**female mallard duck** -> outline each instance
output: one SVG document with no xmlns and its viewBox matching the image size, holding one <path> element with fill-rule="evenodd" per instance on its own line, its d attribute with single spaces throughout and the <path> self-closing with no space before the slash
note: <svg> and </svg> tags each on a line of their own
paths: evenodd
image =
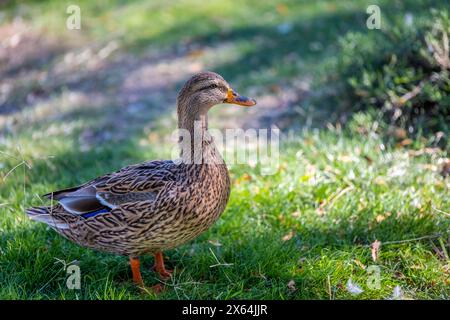
<svg viewBox="0 0 450 320">
<path fill-rule="evenodd" d="M 155 257 L 155 270 L 163 278 L 168 278 L 172 274 L 165 269 L 162 251 L 178 246 L 194 238 L 211 226 L 225 209 L 229 197 L 230 185 L 227 168 L 207 131 L 207 111 L 216 104 L 226 103 L 251 106 L 256 104 L 255 100 L 241 96 L 232 90 L 226 81 L 218 74 L 211 72 L 203 72 L 193 76 L 182 88 L 177 99 L 178 126 L 180 130 L 181 156 L 179 160 L 155 160 L 125 167 L 116 172 L 99 177 L 80 186 L 49 193 L 45 197 L 59 201 L 56 205 L 29 208 L 27 213 L 31 219 L 45 223 L 70 240 L 82 246 L 128 256 L 130 261 L 134 282 L 143 287 L 143 282 L 140 272 L 139 256 L 148 253 L 153 253 Z"/>
</svg>

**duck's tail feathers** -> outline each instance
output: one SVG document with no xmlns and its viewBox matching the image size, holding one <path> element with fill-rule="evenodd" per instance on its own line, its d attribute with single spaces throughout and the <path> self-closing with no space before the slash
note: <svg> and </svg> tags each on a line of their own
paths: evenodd
<svg viewBox="0 0 450 320">
<path fill-rule="evenodd" d="M 26 212 L 30 219 L 37 221 L 42 222 L 48 225 L 53 228 L 60 229 L 68 229 L 69 227 L 70 226 L 66 223 L 58 220 L 53 216 L 51 215 L 52 209 L 52 207 L 34 207 L 27 209 Z"/>
</svg>

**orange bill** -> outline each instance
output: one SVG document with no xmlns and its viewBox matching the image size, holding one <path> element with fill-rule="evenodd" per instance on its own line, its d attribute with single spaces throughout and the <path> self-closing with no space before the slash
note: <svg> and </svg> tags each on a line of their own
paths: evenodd
<svg viewBox="0 0 450 320">
<path fill-rule="evenodd" d="M 237 105 L 246 106 L 253 106 L 256 104 L 256 100 L 243 96 L 239 94 L 230 88 L 229 88 L 227 93 L 227 97 L 224 101 L 224 103 L 237 104 Z"/>
</svg>

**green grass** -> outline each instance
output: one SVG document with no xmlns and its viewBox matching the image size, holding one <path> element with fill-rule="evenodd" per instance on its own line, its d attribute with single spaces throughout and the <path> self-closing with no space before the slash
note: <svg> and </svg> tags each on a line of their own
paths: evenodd
<svg viewBox="0 0 450 320">
<path fill-rule="evenodd" d="M 45 101 L 30 105 L 20 99 L 23 91 L 32 90 L 25 81 L 18 84 L 18 111 L 0 116 L 6 119 L 0 133 L 0 298 L 7 299 L 387 299 L 395 287 L 400 285 L 406 299 L 450 299 L 449 180 L 440 175 L 440 160 L 448 157 L 448 151 L 428 148 L 432 143 L 419 137 L 406 147 L 396 146 L 371 116 L 366 114 L 349 115 L 353 120 L 344 130 L 330 124 L 331 119 L 317 116 L 326 126 L 306 126 L 296 131 L 284 130 L 280 153 L 280 169 L 275 175 L 263 176 L 258 167 L 231 166 L 232 194 L 224 215 L 212 228 L 194 241 L 166 253 L 167 265 L 176 271 L 161 295 L 142 293 L 133 286 L 127 259 L 82 248 L 64 239 L 44 225 L 28 220 L 23 209 L 41 203 L 40 194 L 74 185 L 129 164 L 149 159 L 170 158 L 170 134 L 175 125 L 173 114 L 175 91 L 165 99 L 144 101 L 144 114 L 130 114 L 114 99 L 99 102 L 77 96 L 81 91 L 89 98 L 91 92 L 81 85 L 68 82 L 44 84 L 51 93 Z M 169 1 L 162 5 L 150 4 L 146 1 L 117 1 L 80 2 L 87 26 L 71 47 L 119 41 L 121 52 L 143 60 L 155 52 L 172 52 L 187 42 L 216 50 L 198 59 L 207 67 L 220 72 L 243 92 L 249 90 L 259 98 L 275 84 L 283 86 L 303 77 L 311 77 L 312 84 L 321 84 L 336 56 L 338 37 L 353 31 L 365 32 L 365 8 L 374 1 L 357 1 L 344 5 L 342 1 L 287 1 L 278 7 L 270 1 L 250 1 L 238 9 L 226 1 Z M 22 10 L 25 20 L 45 30 L 45 34 L 70 41 L 72 35 L 58 27 L 65 18 L 57 1 L 27 2 Z M 425 7 L 443 4 L 432 1 L 380 1 L 390 21 L 400 20 L 407 11 L 426 18 Z M 82 275 L 81 290 L 67 290 L 64 263 L 79 263 Z M 218 107 L 211 112 L 212 125 L 222 128 L 224 116 L 232 119 L 252 115 L 237 108 L 231 111 Z M 317 92 L 315 105 L 308 105 L 309 100 L 297 102 L 312 117 L 324 109 L 329 118 L 333 112 Z M 151 269 L 152 257 L 143 257 L 143 278 L 148 286 L 159 282 Z M 368 269 L 372 264 L 380 268 L 380 289 L 368 288 Z M 106 96 L 114 94 L 117 85 L 99 81 L 87 84 Z M 345 288 L 349 278 L 365 291 L 356 297 Z M 292 31 L 285 36 L 278 35 L 276 27 L 283 22 L 292 22 Z M 37 67 L 44 70 L 53 68 L 65 58 L 59 55 Z M 370 246 L 376 239 L 382 242 L 378 260 L 373 262 Z M 10 17 L 18 15 L 14 2 L 5 10 Z M 88 74 L 82 81 L 89 81 L 94 74 Z"/>
<path fill-rule="evenodd" d="M 433 208 L 449 213 L 448 184 L 431 166 L 441 154 L 414 156 L 404 148 L 380 150 L 383 140 L 375 135 L 359 136 L 326 130 L 319 133 L 308 132 L 293 141 L 284 141 L 280 170 L 275 176 L 262 176 L 257 168 L 236 165 L 232 170 L 233 190 L 227 210 L 213 228 L 194 241 L 174 250 L 166 252 L 169 266 L 175 268 L 174 278 L 167 283 L 167 290 L 157 298 L 186 298 L 227 299 L 236 298 L 305 299 L 340 299 L 353 297 L 344 288 L 349 277 L 366 291 L 358 297 L 376 299 L 389 297 L 394 287 L 400 285 L 407 297 L 418 299 L 425 298 L 442 299 L 449 298 L 448 239 L 449 217 Z M 57 299 L 61 298 L 104 299 L 156 298 L 150 294 L 142 295 L 132 286 L 127 259 L 83 249 L 65 240 L 44 226 L 28 220 L 22 212 L 26 206 L 39 203 L 37 195 L 56 188 L 75 184 L 123 165 L 156 156 L 145 148 L 115 147 L 99 147 L 94 151 L 78 153 L 76 149 L 68 153 L 65 144 L 55 137 L 44 141 L 36 141 L 28 145 L 22 144 L 20 152 L 13 147 L 7 149 L 15 158 L 7 156 L 2 160 L 5 172 L 20 163 L 22 158 L 31 166 L 19 166 L 5 178 L 1 191 L 2 201 L 0 275 L 1 288 L 0 297 L 10 299 Z M 65 289 L 66 274 L 58 258 L 66 262 L 79 261 L 82 274 L 82 290 Z M 368 273 L 362 268 L 377 264 L 381 271 L 381 289 L 366 288 Z M 158 282 L 150 270 L 152 258 L 144 258 L 144 278 L 148 285 Z M 382 242 L 379 260 L 372 262 L 370 244 L 376 239 Z M 51 150 L 52 158 L 39 160 L 40 148 Z M 392 242 L 417 238 L 436 234 L 433 238 L 396 243 Z M 291 290 L 287 285 L 293 279 L 297 290 Z M 434 250 L 441 252 L 445 256 L 439 257 Z"/>
</svg>

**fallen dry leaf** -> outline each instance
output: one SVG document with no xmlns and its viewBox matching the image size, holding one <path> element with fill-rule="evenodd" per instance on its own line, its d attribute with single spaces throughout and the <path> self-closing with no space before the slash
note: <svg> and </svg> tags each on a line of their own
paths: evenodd
<svg viewBox="0 0 450 320">
<path fill-rule="evenodd" d="M 382 177 L 379 176 L 374 179 L 374 183 L 377 185 L 385 185 L 387 184 L 385 179 Z"/>
<path fill-rule="evenodd" d="M 156 143 L 158 142 L 160 138 L 158 134 L 153 132 L 151 133 L 147 136 L 148 141 L 152 143 Z"/>
<path fill-rule="evenodd" d="M 435 253 L 439 259 L 444 261 L 448 260 L 448 257 L 447 257 L 445 252 L 442 249 L 437 247 L 437 246 L 432 243 L 432 248 Z"/>
<path fill-rule="evenodd" d="M 293 218 L 294 217 L 295 218 L 300 217 L 301 213 L 298 211 L 296 211 L 291 214 Z"/>
<path fill-rule="evenodd" d="M 408 138 L 401 141 L 401 142 L 396 145 L 402 147 L 410 145 L 413 143 L 413 140 Z"/>
<path fill-rule="evenodd" d="M 361 269 L 365 270 L 366 268 L 366 267 L 360 260 L 356 259 L 354 260 L 355 264 L 357 264 Z"/>
<path fill-rule="evenodd" d="M 442 166 L 441 173 L 441 174 L 444 178 L 450 175 L 450 159 L 447 159 Z"/>
<path fill-rule="evenodd" d="M 353 162 L 353 158 L 351 156 L 347 155 L 339 155 L 338 158 L 339 161 L 346 163 Z"/>
<path fill-rule="evenodd" d="M 401 128 L 397 128 L 394 130 L 394 134 L 397 139 L 405 139 L 407 138 L 407 134 L 406 130 L 405 130 Z"/>
<path fill-rule="evenodd" d="M 381 242 L 377 240 L 375 240 L 371 245 L 371 252 L 372 258 L 374 262 L 377 261 L 379 253 L 379 251 L 381 246 Z"/>
<path fill-rule="evenodd" d="M 373 159 L 370 157 L 366 155 L 363 156 L 363 157 L 367 162 L 370 166 L 371 165 L 373 164 Z"/>
<path fill-rule="evenodd" d="M 292 229 L 289 233 L 284 236 L 283 236 L 282 240 L 284 241 L 288 241 L 288 240 L 292 239 L 293 235 L 294 237 L 294 232 Z"/>
</svg>

